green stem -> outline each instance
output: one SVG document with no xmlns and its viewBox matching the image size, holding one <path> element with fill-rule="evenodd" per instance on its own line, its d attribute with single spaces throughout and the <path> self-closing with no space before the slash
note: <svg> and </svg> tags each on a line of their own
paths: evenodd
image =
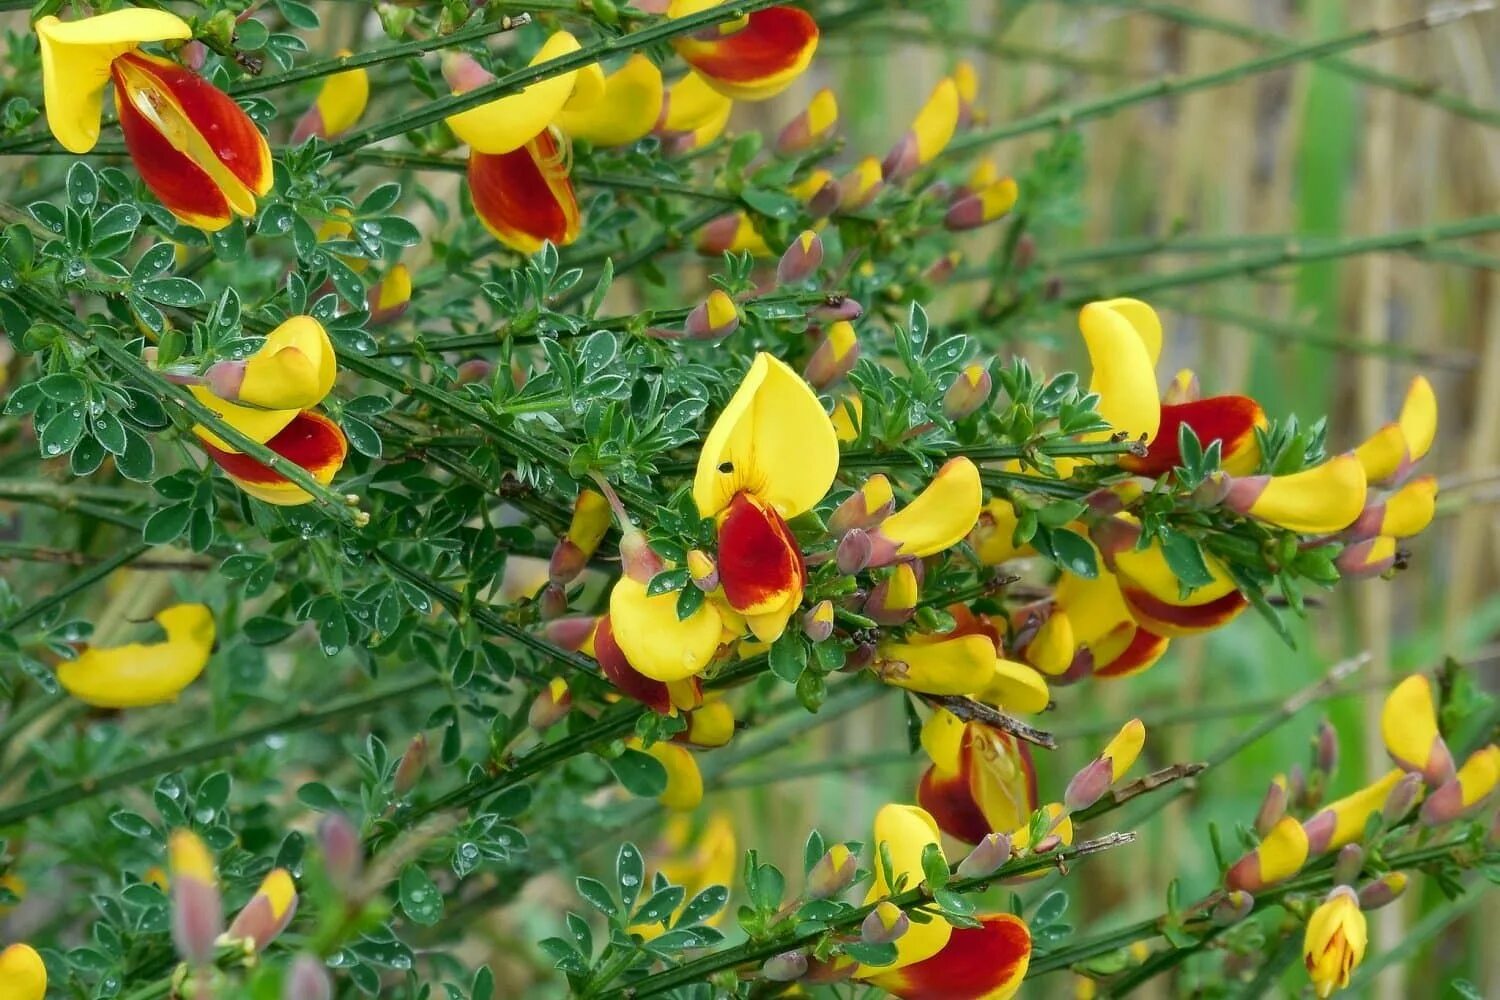
<svg viewBox="0 0 1500 1000">
<path fill-rule="evenodd" d="M 1321 66 L 1343 76 L 1389 90 L 1433 105 L 1458 116 L 1490 126 L 1500 127 L 1500 110 L 1476 106 L 1459 95 L 1440 89 L 1438 84 L 1403 77 L 1366 66 L 1346 58 L 1334 56 L 1318 60 Z M 1144 13 L 1188 27 L 1203 29 L 1251 43 L 1283 51 L 1296 48 L 1294 41 L 1248 24 L 1221 18 L 1186 7 L 1135 0 L 1082 0 L 1095 5 L 1127 9 Z"/>
<path fill-rule="evenodd" d="M 374 694 L 340 701 L 319 710 L 302 709 L 253 727 L 239 730 L 222 737 L 189 746 L 177 751 L 103 774 L 86 778 L 7 807 L 0 807 L 0 827 L 20 822 L 36 815 L 54 810 L 194 764 L 228 756 L 242 748 L 274 734 L 295 732 L 314 728 L 333 721 L 362 715 L 410 698 L 433 687 L 432 677 L 423 677 Z"/>
<path fill-rule="evenodd" d="M 25 608 L 0 624 L 0 633 L 7 633 L 64 603 L 73 596 L 149 551 L 150 546 L 139 543 L 125 547 L 110 557 L 82 572 L 56 591 Z"/>
<path fill-rule="evenodd" d="M 355 132 L 331 144 L 332 155 L 336 158 L 370 145 L 438 122 L 447 117 L 521 91 L 533 83 L 576 70 L 618 54 L 632 52 L 775 5 L 779 0 L 739 0 L 720 4 L 686 17 L 659 21 L 639 30 L 605 40 L 548 61 L 513 72 L 465 93 L 441 98 L 403 115 L 398 115 Z"/>
<path fill-rule="evenodd" d="M 1293 47 L 1197 76 L 1181 79 L 1168 77 L 1106 96 L 1046 111 L 991 128 L 972 131 L 955 139 L 941 155 L 950 156 L 996 142 L 1050 129 L 1074 126 L 1147 101 L 1210 89 L 1293 64 L 1318 59 L 1432 27 L 1440 21 L 1435 14 L 1387 27 L 1372 27 L 1330 39 Z"/>
</svg>

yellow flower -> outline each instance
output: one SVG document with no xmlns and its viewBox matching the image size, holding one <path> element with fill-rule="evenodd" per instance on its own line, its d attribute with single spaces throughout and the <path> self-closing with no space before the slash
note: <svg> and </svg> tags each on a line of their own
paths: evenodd
<svg viewBox="0 0 1500 1000">
<path fill-rule="evenodd" d="M 898 881 L 905 876 L 904 889 L 914 888 L 923 881 L 922 857 L 928 845 L 937 845 L 941 853 L 939 827 L 931 815 L 920 807 L 893 803 L 884 806 L 878 811 L 874 823 L 874 841 L 877 858 L 881 844 L 887 845 L 892 869 L 890 876 Z M 861 977 L 889 973 L 929 958 L 943 949 L 953 932 L 952 925 L 938 916 L 925 923 L 913 922 L 908 931 L 895 942 L 898 957 L 891 965 L 876 967 L 860 966 L 854 975 Z M 874 866 L 875 878 L 865 898 L 865 904 L 874 903 L 891 895 L 895 889 L 887 880 L 881 864 Z"/>
<path fill-rule="evenodd" d="M 1384 702 L 1381 718 L 1381 734 L 1388 752 L 1402 769 L 1419 772 L 1429 784 L 1435 787 L 1453 777 L 1455 765 L 1451 754 L 1439 731 L 1436 711 L 1429 679 L 1420 673 L 1406 678 L 1393 689 Z"/>
<path fill-rule="evenodd" d="M 327 139 L 339 135 L 353 127 L 364 113 L 369 97 L 369 75 L 363 67 L 356 68 L 324 77 L 315 103 L 299 120 L 293 132 L 292 141 L 297 144 L 314 135 Z M 353 54 L 345 48 L 336 54 L 341 58 Z"/>
<path fill-rule="evenodd" d="M 165 641 L 157 643 L 133 643 L 110 648 L 88 647 L 74 659 L 58 666 L 58 682 L 73 696 L 92 706 L 117 709 L 170 703 L 201 674 L 214 648 L 215 625 L 209 608 L 201 604 L 177 604 L 153 616 L 166 634 Z"/>
<path fill-rule="evenodd" d="M 1309 835 L 1297 820 L 1289 816 L 1281 818 L 1257 847 L 1234 864 L 1226 874 L 1226 884 L 1229 888 L 1255 892 L 1281 881 L 1296 873 L 1306 861 L 1309 851 Z"/>
<path fill-rule="evenodd" d="M 522 148 L 555 121 L 566 105 L 577 97 L 579 107 L 595 102 L 604 92 L 604 77 L 596 62 L 582 69 L 561 73 L 529 85 L 522 91 L 456 114 L 445 119 L 452 131 L 476 153 L 505 154 Z M 552 33 L 528 64 L 536 66 L 567 55 L 580 49 L 579 41 L 565 30 Z"/>
<path fill-rule="evenodd" d="M 661 72 L 651 60 L 641 53 L 634 53 L 618 70 L 604 77 L 604 89 L 601 98 L 591 106 L 574 109 L 565 106 L 556 119 L 557 125 L 572 138 L 585 140 L 597 146 L 606 147 L 628 145 L 649 134 L 660 116 L 665 97 Z"/>
<path fill-rule="evenodd" d="M 1336 991 L 1348 986 L 1352 971 L 1363 959 L 1367 945 L 1367 923 L 1353 891 L 1344 885 L 1332 891 L 1325 901 L 1317 907 L 1307 925 L 1303 949 L 1305 966 L 1319 998 L 1326 998 Z"/>
<path fill-rule="evenodd" d="M 17 943 L 0 950 L 0 1000 L 43 1000 L 46 993 L 47 981 L 46 968 L 38 953 L 28 945 Z"/>
<path fill-rule="evenodd" d="M 958 88 L 953 79 L 944 77 L 935 88 L 911 125 L 888 154 L 882 166 L 883 178 L 889 182 L 900 180 L 934 159 L 950 142 L 958 125 L 960 110 L 960 98 Z"/>
</svg>

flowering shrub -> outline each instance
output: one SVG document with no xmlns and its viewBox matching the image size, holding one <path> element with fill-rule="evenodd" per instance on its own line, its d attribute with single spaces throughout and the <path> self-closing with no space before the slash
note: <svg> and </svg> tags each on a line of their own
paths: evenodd
<svg viewBox="0 0 1500 1000">
<path fill-rule="evenodd" d="M 1329 802 L 1338 735 L 1325 725 L 1309 763 L 1272 778 L 1259 813 L 1211 835 L 1218 885 L 1144 922 L 1089 937 L 1063 923 L 1069 891 L 1086 892 L 1089 869 L 1142 849 L 1120 807 L 1166 801 L 1311 701 L 1321 685 L 1294 697 L 1215 760 L 1137 767 L 1151 733 L 1138 717 L 1114 726 L 1082 769 L 1061 777 L 1036 764 L 1058 746 L 1049 720 L 1247 612 L 1291 643 L 1287 618 L 1319 613 L 1318 594 L 1398 571 L 1434 516 L 1438 483 L 1418 469 L 1438 430 L 1438 397 L 1420 375 L 1383 427 L 1299 419 L 1162 365 L 1175 333 L 1146 299 L 1047 282 L 1035 248 L 1072 213 L 1082 145 L 1064 129 L 1014 178 L 983 153 L 1018 126 L 988 121 L 975 68 L 956 62 L 883 156 L 840 139 L 838 93 L 823 89 L 775 130 L 730 128 L 736 108 L 781 96 L 813 67 L 822 35 L 856 25 L 866 6 L 713 0 L 384 4 L 353 26 L 351 49 L 309 52 L 331 4 L 221 2 L 180 13 L 111 2 L 39 6 L 12 44 L 0 151 L 23 165 L 1 185 L 0 318 L 13 355 L 1 441 L 8 557 L 35 560 L 0 586 L 0 998 L 496 996 L 675 997 L 887 994 L 907 1000 L 1005 1000 L 1030 980 L 1071 969 L 1082 992 L 1118 995 L 1205 952 L 1214 994 L 1272 980 L 1300 948 L 1319 997 L 1344 987 L 1368 950 L 1365 913 L 1395 900 L 1418 870 L 1449 892 L 1500 861 L 1482 818 L 1500 774 L 1492 701 L 1456 669 L 1393 684 L 1381 720 L 1390 773 Z M 908 731 L 876 734 L 913 762 L 914 788 L 857 825 L 807 831 L 737 823 L 702 802 L 733 768 L 874 700 L 903 706 Z M 963 233 L 992 227 L 991 296 L 969 324 L 942 319 Z M 1050 372 L 998 348 L 1021 318 L 1080 348 L 1084 370 Z M 805 845 L 800 873 L 766 859 L 788 832 Z M 555 872 L 564 902 L 522 896 Z M 653 848 L 624 839 L 662 812 Z M 689 247 L 702 261 L 668 276 L 668 255 Z M 519 929 L 494 915 L 535 910 Z"/>
</svg>

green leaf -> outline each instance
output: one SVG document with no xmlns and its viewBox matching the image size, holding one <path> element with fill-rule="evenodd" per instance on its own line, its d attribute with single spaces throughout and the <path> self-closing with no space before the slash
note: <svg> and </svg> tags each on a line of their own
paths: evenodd
<svg viewBox="0 0 1500 1000">
<path fill-rule="evenodd" d="M 1180 532 L 1167 532 L 1162 539 L 1163 555 L 1169 568 L 1188 589 L 1196 589 L 1213 582 L 1214 577 L 1208 568 L 1199 544 L 1194 538 Z"/>
<path fill-rule="evenodd" d="M 345 415 L 340 425 L 346 437 L 355 450 L 371 458 L 380 458 L 383 451 L 381 436 L 370 424 L 351 416 Z"/>
<path fill-rule="evenodd" d="M 640 851 L 632 842 L 626 842 L 620 848 L 617 854 L 615 871 L 619 896 L 627 913 L 633 909 L 634 903 L 642 890 L 645 877 L 644 861 Z"/>
<path fill-rule="evenodd" d="M 636 912 L 631 920 L 631 924 L 644 924 L 649 925 L 664 924 L 683 901 L 687 890 L 683 886 L 671 885 L 654 893 Z"/>
<path fill-rule="evenodd" d="M 298 624 L 267 616 L 255 616 L 245 621 L 241 630 L 245 637 L 252 645 L 263 646 L 281 642 L 296 630 Z"/>
<path fill-rule="evenodd" d="M 696 586 L 684 586 L 678 593 L 676 608 L 676 613 L 679 620 L 686 620 L 696 613 L 702 605 L 706 595 Z"/>
<path fill-rule="evenodd" d="M 948 864 L 940 846 L 935 843 L 929 843 L 924 846 L 921 859 L 924 881 L 930 889 L 936 889 L 944 887 L 947 883 L 950 875 Z"/>
<path fill-rule="evenodd" d="M 80 160 L 74 162 L 68 172 L 66 181 L 70 205 L 82 211 L 90 211 L 98 201 L 98 180 L 92 169 L 87 163 Z"/>
<path fill-rule="evenodd" d="M 609 766 L 622 786 L 633 795 L 644 798 L 654 798 L 666 790 L 668 778 L 666 771 L 662 764 L 652 755 L 633 748 L 626 748 L 620 756 L 609 761 Z"/>
<path fill-rule="evenodd" d="M 1046 895 L 1038 904 L 1029 922 L 1034 927 L 1042 927 L 1059 922 L 1067 911 L 1069 903 L 1069 898 L 1066 892 L 1061 890 L 1054 890 Z"/>
<path fill-rule="evenodd" d="M 125 450 L 116 458 L 116 467 L 125 477 L 138 482 L 150 482 L 153 478 L 155 463 L 154 453 L 151 446 L 145 437 L 132 429 L 127 428 L 127 438 Z"/>
<path fill-rule="evenodd" d="M 861 964 L 873 966 L 883 966 L 892 964 L 897 959 L 897 949 L 894 942 L 871 944 L 860 941 L 851 941 L 843 944 L 843 951 L 848 956 Z"/>
<path fill-rule="evenodd" d="M 412 921 L 423 926 L 435 926 L 442 916 L 443 908 L 443 895 L 424 870 L 417 865 L 410 865 L 402 872 L 399 883 L 399 899 L 402 910 Z"/>
<path fill-rule="evenodd" d="M 42 455 L 47 458 L 53 458 L 70 452 L 78 443 L 82 437 L 85 425 L 85 412 L 81 403 L 58 410 L 43 426 L 38 436 L 38 443 Z"/>
<path fill-rule="evenodd" d="M 689 900 L 673 927 L 693 926 L 705 922 L 723 909 L 729 899 L 729 891 L 725 886 L 713 885 L 702 890 Z"/>
<path fill-rule="evenodd" d="M 576 880 L 576 885 L 579 895 L 597 910 L 611 918 L 617 916 L 619 910 L 608 890 L 602 883 L 595 879 L 585 876 L 579 876 Z"/>
<path fill-rule="evenodd" d="M 296 794 L 299 801 L 310 808 L 322 812 L 334 812 L 340 810 L 340 803 L 334 792 L 326 785 L 320 782 L 308 782 L 299 787 Z"/>
<path fill-rule="evenodd" d="M 661 571 L 655 575 L 647 585 L 647 596 L 657 596 L 682 589 L 690 583 L 690 572 L 686 567 Z"/>
<path fill-rule="evenodd" d="M 773 673 L 786 682 L 795 684 L 802 675 L 807 666 L 807 650 L 801 635 L 793 631 L 789 630 L 773 645 L 769 655 L 769 664 Z"/>
<path fill-rule="evenodd" d="M 142 539 L 149 544 L 160 545 L 169 543 L 177 538 L 186 530 L 194 509 L 189 503 L 179 503 L 158 510 L 146 521 L 142 529 Z"/>
</svg>

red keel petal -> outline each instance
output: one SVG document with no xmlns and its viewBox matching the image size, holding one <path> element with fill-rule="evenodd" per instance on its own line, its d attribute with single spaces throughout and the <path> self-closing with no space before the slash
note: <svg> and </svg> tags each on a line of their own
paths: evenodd
<svg viewBox="0 0 1500 1000">
<path fill-rule="evenodd" d="M 568 175 L 567 163 L 557 140 L 550 131 L 544 131 L 524 147 L 505 154 L 470 153 L 468 174 L 471 196 L 475 209 L 481 220 L 497 239 L 523 253 L 535 252 L 545 239 L 557 246 L 566 246 L 577 238 L 580 215 L 575 193 Z"/>
<path fill-rule="evenodd" d="M 732 499 L 719 529 L 719 569 L 721 585 L 729 605 L 740 613 L 758 613 L 783 604 L 788 596 L 805 586 L 806 572 L 802 556 L 789 527 L 777 511 L 741 492 Z"/>
<path fill-rule="evenodd" d="M 809 13 L 793 7 L 776 6 L 751 13 L 746 26 L 739 31 L 707 42 L 691 41 L 678 46 L 684 59 L 698 71 L 706 76 L 732 83 L 751 83 L 770 78 L 796 65 L 809 45 L 818 43 L 818 26 Z"/>
<path fill-rule="evenodd" d="M 1240 395 L 1221 395 L 1184 403 L 1162 405 L 1159 430 L 1144 457 L 1122 456 L 1119 465 L 1136 474 L 1153 477 L 1163 476 L 1181 464 L 1179 441 L 1180 428 L 1184 425 L 1191 427 L 1205 449 L 1214 441 L 1219 441 L 1225 466 L 1238 475 L 1251 470 L 1236 470 L 1227 461 L 1255 443 L 1255 428 L 1265 426 L 1265 415 L 1256 400 Z"/>
<path fill-rule="evenodd" d="M 347 442 L 340 428 L 325 415 L 311 411 L 302 411 L 283 430 L 266 442 L 266 446 L 276 454 L 321 477 L 328 478 L 341 467 L 347 452 Z M 200 438 L 199 442 L 211 459 L 234 479 L 255 485 L 271 486 L 287 483 L 287 479 L 249 455 L 221 450 Z"/>
</svg>

